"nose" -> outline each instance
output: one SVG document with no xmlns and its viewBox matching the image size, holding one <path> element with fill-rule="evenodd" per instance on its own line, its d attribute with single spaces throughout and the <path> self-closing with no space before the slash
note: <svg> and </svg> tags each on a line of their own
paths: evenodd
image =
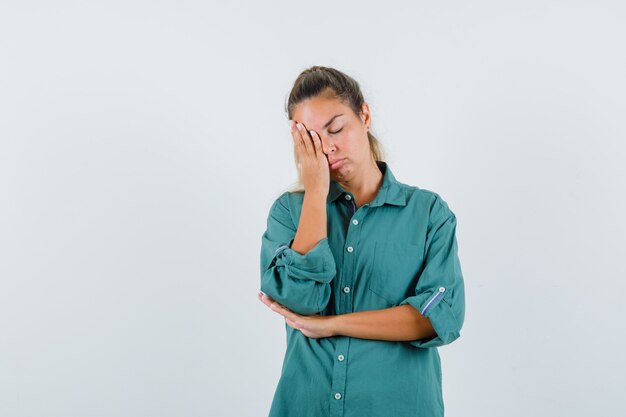
<svg viewBox="0 0 626 417">
<path fill-rule="evenodd" d="M 323 152 L 326 154 L 328 154 L 334 151 L 334 146 L 328 138 L 320 138 L 322 145 Z"/>
</svg>

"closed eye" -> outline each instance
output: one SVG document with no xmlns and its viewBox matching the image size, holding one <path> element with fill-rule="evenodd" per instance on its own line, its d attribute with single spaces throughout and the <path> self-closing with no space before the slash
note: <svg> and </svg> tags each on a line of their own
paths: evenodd
<svg viewBox="0 0 626 417">
<path fill-rule="evenodd" d="M 334 132 L 331 132 L 329 131 L 330 134 L 335 134 L 340 132 L 343 128 L 340 129 Z"/>
</svg>

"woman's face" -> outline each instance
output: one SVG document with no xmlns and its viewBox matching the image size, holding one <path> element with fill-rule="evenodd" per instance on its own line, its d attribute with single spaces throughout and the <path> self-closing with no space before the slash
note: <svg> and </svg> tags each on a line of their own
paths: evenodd
<svg viewBox="0 0 626 417">
<path fill-rule="evenodd" d="M 367 133 L 370 122 L 369 109 L 367 103 L 363 103 L 363 115 L 356 116 L 350 107 L 342 103 L 337 99 L 321 95 L 306 100 L 297 105 L 294 110 L 292 119 L 303 124 L 306 129 L 315 131 L 320 137 L 322 144 L 322 148 L 329 162 L 330 178 L 337 180 L 350 179 L 354 173 L 365 167 L 370 163 L 371 155 Z M 338 164 L 334 164 L 338 160 L 343 160 Z"/>
</svg>

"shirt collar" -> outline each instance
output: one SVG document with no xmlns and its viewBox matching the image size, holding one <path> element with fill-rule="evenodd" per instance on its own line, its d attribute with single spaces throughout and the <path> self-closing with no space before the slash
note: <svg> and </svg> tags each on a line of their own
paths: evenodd
<svg viewBox="0 0 626 417">
<path fill-rule="evenodd" d="M 369 204 L 370 207 L 382 206 L 384 204 L 389 204 L 402 206 L 406 206 L 406 197 L 401 183 L 397 181 L 387 163 L 383 161 L 375 161 L 383 175 L 383 182 L 375 198 Z M 346 191 L 336 182 L 331 179 L 327 203 L 334 202 L 337 198 L 346 193 Z"/>
</svg>

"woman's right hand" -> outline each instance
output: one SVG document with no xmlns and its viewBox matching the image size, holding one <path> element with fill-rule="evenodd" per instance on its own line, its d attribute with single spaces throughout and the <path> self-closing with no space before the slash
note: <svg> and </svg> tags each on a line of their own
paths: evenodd
<svg viewBox="0 0 626 417">
<path fill-rule="evenodd" d="M 293 138 L 295 150 L 297 154 L 300 177 L 305 189 L 305 192 L 320 193 L 327 197 L 329 190 L 330 176 L 328 160 L 322 148 L 321 140 L 317 133 L 311 130 L 310 133 L 303 124 L 295 121 L 290 121 L 291 134 Z"/>
</svg>

